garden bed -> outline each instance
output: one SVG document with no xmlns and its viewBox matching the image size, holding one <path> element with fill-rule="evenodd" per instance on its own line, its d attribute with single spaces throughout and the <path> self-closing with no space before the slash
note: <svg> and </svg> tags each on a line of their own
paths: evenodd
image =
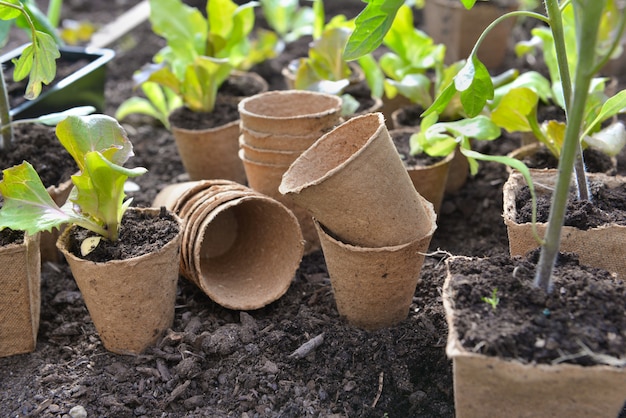
<svg viewBox="0 0 626 418">
<path fill-rule="evenodd" d="M 440 292 L 445 277 L 444 254 L 486 256 L 509 253 L 502 215 L 502 188 L 508 174 L 503 166 L 484 162 L 479 172 L 458 193 L 444 197 L 438 223 L 407 320 L 395 327 L 368 333 L 348 325 L 338 316 L 321 251 L 305 256 L 289 290 L 280 300 L 260 310 L 245 312 L 226 310 L 209 299 L 200 289 L 181 277 L 174 326 L 157 346 L 138 356 L 120 356 L 104 350 L 66 263 L 43 264 L 41 322 L 36 352 L 0 359 L 0 408 L 6 416 L 62 416 L 79 405 L 92 417 L 178 416 L 303 417 L 454 417 L 451 363 L 445 356 L 447 330 Z M 158 192 L 168 184 L 186 179 L 171 133 L 151 119 L 135 116 L 123 121 L 136 150 L 133 164 L 149 169 L 145 176 L 134 179 L 140 190 L 131 194 L 136 206 L 149 206 Z M 113 46 L 118 55 L 108 66 L 106 93 L 106 114 L 113 115 L 118 105 L 133 94 L 131 74 L 150 59 L 164 42 L 152 34 L 146 22 Z M 519 144 L 511 138 L 494 141 L 481 151 L 505 154 Z M 323 342 L 305 358 L 291 355 L 299 346 L 322 334 Z M 78 5 L 94 4 L 86 14 L 92 20 L 103 2 L 74 2 Z M 621 154 L 617 170 L 624 175 L 626 158 Z M 343 2 L 360 10 L 363 2 Z M 342 12 L 328 8 L 327 14 Z"/>
</svg>

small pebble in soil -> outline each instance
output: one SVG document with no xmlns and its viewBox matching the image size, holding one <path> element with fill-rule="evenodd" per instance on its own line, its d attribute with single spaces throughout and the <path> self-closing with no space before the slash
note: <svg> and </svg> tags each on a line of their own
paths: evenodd
<svg viewBox="0 0 626 418">
<path fill-rule="evenodd" d="M 70 417 L 75 418 L 85 418 L 87 417 L 87 413 L 84 407 L 80 405 L 79 405 L 72 407 L 69 412 Z"/>
</svg>

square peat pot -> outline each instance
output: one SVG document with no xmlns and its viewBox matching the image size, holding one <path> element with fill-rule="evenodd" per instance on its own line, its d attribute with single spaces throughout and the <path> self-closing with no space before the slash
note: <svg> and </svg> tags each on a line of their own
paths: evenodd
<svg viewBox="0 0 626 418">
<path fill-rule="evenodd" d="M 62 77 L 59 81 L 44 87 L 43 91 L 37 99 L 30 101 L 26 101 L 12 108 L 10 113 L 13 120 L 32 118 L 51 113 L 64 111 L 70 108 L 80 106 L 94 106 L 97 112 L 103 113 L 105 105 L 104 91 L 106 76 L 106 64 L 115 57 L 114 50 L 103 48 L 96 49 L 92 48 L 64 46 L 60 48 L 61 57 L 57 59 L 57 76 L 61 75 L 58 70 L 62 61 L 78 66 L 84 62 L 84 64 L 68 75 Z M 24 45 L 1 56 L 0 61 L 7 77 L 11 74 L 13 64 L 11 60 L 19 56 L 26 45 Z"/>
</svg>

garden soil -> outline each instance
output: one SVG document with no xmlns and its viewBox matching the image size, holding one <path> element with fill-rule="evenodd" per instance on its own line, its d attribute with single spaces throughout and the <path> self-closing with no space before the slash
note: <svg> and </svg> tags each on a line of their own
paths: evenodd
<svg viewBox="0 0 626 418">
<path fill-rule="evenodd" d="M 451 363 L 445 356 L 447 329 L 440 295 L 446 270 L 442 260 L 448 255 L 487 256 L 506 254 L 509 248 L 502 216 L 502 187 L 508 174 L 503 166 L 481 162 L 480 171 L 456 193 L 446 196 L 407 319 L 392 328 L 369 332 L 348 325 L 337 312 L 322 252 L 318 251 L 304 257 L 287 293 L 281 299 L 259 310 L 243 312 L 228 310 L 210 300 L 197 286 L 180 277 L 174 325 L 155 346 L 138 356 L 116 355 L 104 350 L 66 262 L 43 263 L 41 321 L 36 352 L 0 359 L 0 417 L 78 417 L 83 412 L 92 417 L 454 417 Z M 168 184 L 187 180 L 171 133 L 150 118 L 134 115 L 122 121 L 136 150 L 130 165 L 147 167 L 148 173 L 133 180 L 138 188 L 129 194 L 135 206 L 150 206 L 156 194 Z M 118 55 L 109 63 L 106 88 L 107 114 L 113 115 L 120 102 L 140 92 L 133 90 L 132 76 L 164 43 L 150 31 L 149 24 L 144 24 L 112 46 Z M 67 17 L 104 23 L 138 1 L 73 1 L 63 3 Z M 519 144 L 518 138 L 504 137 L 488 144 L 477 144 L 480 151 L 506 154 Z M 364 3 L 352 1 L 327 2 L 327 16 L 344 12 L 352 18 Z M 262 66 L 264 70 L 279 69 L 289 58 L 283 56 Z M 268 78 L 271 88 L 281 88 L 280 77 Z M 626 157 L 621 156 L 617 168 L 622 174 L 626 168 Z M 519 64 L 512 56 L 507 64 Z"/>
</svg>

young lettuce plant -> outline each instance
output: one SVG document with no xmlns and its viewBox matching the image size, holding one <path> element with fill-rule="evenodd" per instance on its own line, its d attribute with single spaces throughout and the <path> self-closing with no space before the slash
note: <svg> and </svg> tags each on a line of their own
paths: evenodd
<svg viewBox="0 0 626 418">
<path fill-rule="evenodd" d="M 29 77 L 29 81 L 26 88 L 25 99 L 32 100 L 36 98 L 41 94 L 43 84 L 48 84 L 55 79 L 56 71 L 56 59 L 60 57 L 58 46 L 60 42 L 54 29 L 32 1 L 8 0 L 0 0 L 0 43 L 5 43 L 13 23 L 28 30 L 32 41 L 23 51 L 19 58 L 13 61 L 14 66 L 13 77 L 16 82 Z M 0 150 L 6 147 L 13 142 L 13 133 L 11 121 L 9 98 L 3 74 L 0 78 L 0 125 L 2 126 L 0 142 Z"/>
<path fill-rule="evenodd" d="M 347 90 L 350 85 L 359 81 L 363 76 L 371 90 L 372 97 L 382 97 L 382 74 L 374 58 L 369 53 L 359 58 L 358 64 L 350 65 L 344 58 L 342 52 L 349 38 L 354 26 L 353 20 L 349 20 L 343 15 L 336 15 L 325 24 L 325 14 L 322 1 L 314 0 L 313 5 L 314 20 L 313 29 L 313 41 L 310 46 L 307 56 L 290 62 L 287 67 L 288 72 L 293 76 L 293 88 L 300 90 L 317 91 L 341 96 L 343 101 L 342 108 L 342 115 L 351 115 L 359 108 L 359 102 Z"/>
<path fill-rule="evenodd" d="M 436 44 L 430 36 L 415 27 L 411 8 L 405 4 L 400 7 L 389 30 L 383 38 L 382 44 L 390 49 L 379 57 L 379 64 L 385 76 L 384 83 L 384 90 L 387 97 L 391 100 L 399 94 L 407 98 L 413 103 L 427 109 L 442 89 L 447 86 L 463 65 L 463 61 L 456 62 L 448 66 L 444 62 L 446 47 L 442 44 Z M 463 110 L 457 99 L 451 102 L 440 118 L 447 120 L 455 120 L 463 117 Z"/>
<path fill-rule="evenodd" d="M 3 170 L 3 178 L 0 182 L 0 192 L 4 198 L 4 203 L 0 211 L 0 230 L 6 228 L 25 231 L 30 234 L 57 228 L 67 224 L 80 226 L 98 234 L 94 242 L 90 242 L 88 247 L 95 248 L 101 238 L 113 241 L 117 240 L 121 220 L 132 199 L 125 200 L 124 185 L 127 179 L 144 174 L 147 170 L 141 167 L 133 168 L 126 168 L 122 166 L 133 154 L 132 145 L 128 139 L 126 133 L 116 120 L 108 116 L 95 114 L 87 116 L 70 116 L 58 123 L 56 130 L 58 138 L 77 163 L 80 173 L 72 176 L 73 188 L 67 201 L 61 208 L 53 201 L 35 170 L 28 162 Z"/>
<path fill-rule="evenodd" d="M 303 36 L 308 35 L 312 35 L 314 30 L 315 15 L 312 7 L 305 6 L 301 6 L 299 0 L 259 0 L 263 14 L 270 28 L 279 36 L 281 43 L 278 51 L 282 51 L 286 43 L 293 42 Z"/>
<path fill-rule="evenodd" d="M 440 113 L 455 94 L 459 92 L 464 109 L 470 117 L 477 116 L 494 96 L 494 87 L 486 67 L 478 59 L 476 52 L 487 33 L 503 20 L 518 16 L 534 18 L 547 24 L 553 34 L 555 59 L 558 65 L 559 80 L 567 121 L 562 149 L 560 154 L 556 187 L 553 193 L 546 234 L 543 239 L 534 284 L 546 291 L 552 291 L 552 275 L 560 244 L 560 236 L 568 200 L 570 183 L 576 160 L 582 163 L 577 165 L 576 176 L 580 199 L 590 199 L 582 157 L 580 136 L 583 131 L 586 104 L 592 79 L 607 60 L 607 56 L 615 47 L 606 48 L 605 54 L 597 55 L 597 41 L 607 0 L 572 0 L 563 4 L 573 7 L 575 26 L 577 55 L 574 61 L 569 60 L 565 42 L 561 4 L 557 0 L 544 0 L 546 14 L 521 10 L 505 14 L 492 22 L 478 39 L 465 65 L 450 84 L 445 88 L 425 114 Z M 402 0 L 371 0 L 356 20 L 356 28 L 345 52 L 348 58 L 353 58 L 369 51 L 379 45 L 390 26 L 396 12 L 402 4 Z M 476 0 L 460 0 L 467 9 L 472 8 Z M 619 98 L 610 107 L 624 107 Z M 618 37 L 613 42 L 620 42 Z"/>
<path fill-rule="evenodd" d="M 151 0 L 150 20 L 154 32 L 165 39 L 167 44 L 155 57 L 155 63 L 146 67 L 136 79 L 139 83 L 152 82 L 171 90 L 181 97 L 183 104 L 191 110 L 201 112 L 211 112 L 214 108 L 218 89 L 235 68 L 239 68 L 246 62 L 251 51 L 251 44 L 248 37 L 254 26 L 254 14 L 253 9 L 258 3 L 250 2 L 239 6 L 230 0 L 208 0 L 206 6 L 207 19 L 197 8 L 186 5 L 180 0 Z"/>
</svg>

